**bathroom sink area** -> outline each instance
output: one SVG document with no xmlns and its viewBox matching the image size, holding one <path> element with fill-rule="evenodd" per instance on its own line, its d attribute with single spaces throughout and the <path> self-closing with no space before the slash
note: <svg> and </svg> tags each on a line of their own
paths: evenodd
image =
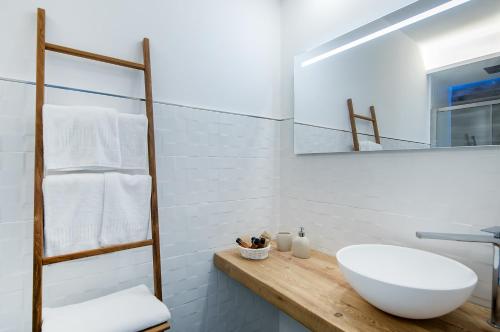
<svg viewBox="0 0 500 332">
<path fill-rule="evenodd" d="M 466 302 L 472 293 L 479 279 L 474 271 L 462 264 L 451 259 L 425 251 L 409 248 L 389 245 L 369 244 L 347 246 L 337 252 L 336 257 L 343 275 L 353 288 L 367 301 L 374 306 L 386 312 L 397 316 L 414 319 L 426 319 L 442 316 L 456 309 Z"/>
</svg>

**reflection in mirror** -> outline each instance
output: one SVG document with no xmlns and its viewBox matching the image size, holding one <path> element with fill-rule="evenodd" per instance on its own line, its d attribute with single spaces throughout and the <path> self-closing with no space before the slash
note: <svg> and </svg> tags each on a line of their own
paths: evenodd
<svg viewBox="0 0 500 332">
<path fill-rule="evenodd" d="M 420 0 L 402 9 L 295 57 L 294 82 L 294 130 L 295 150 L 296 154 L 389 150 L 488 145 L 500 145 L 500 0 Z"/>
</svg>

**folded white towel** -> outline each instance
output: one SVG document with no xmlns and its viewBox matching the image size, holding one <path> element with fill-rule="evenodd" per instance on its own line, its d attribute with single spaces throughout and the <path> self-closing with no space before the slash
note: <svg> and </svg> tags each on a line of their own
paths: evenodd
<svg viewBox="0 0 500 332">
<path fill-rule="evenodd" d="M 119 135 L 121 155 L 121 168 L 126 169 L 137 169 L 146 170 L 147 166 L 147 137 L 148 121 L 145 115 L 119 114 L 118 119 Z"/>
<path fill-rule="evenodd" d="M 44 162 L 47 170 L 74 169 L 94 169 L 119 168 L 121 164 L 117 111 L 107 108 L 80 106 L 66 106 L 44 105 L 43 110 Z"/>
<path fill-rule="evenodd" d="M 42 186 L 44 197 L 44 203 L 45 217 L 44 222 L 45 252 L 47 256 L 51 256 L 99 247 L 99 236 L 102 226 L 104 190 L 104 174 L 92 173 L 87 174 L 75 174 L 53 175 L 45 177 Z"/>
<path fill-rule="evenodd" d="M 360 151 L 378 151 L 383 150 L 383 149 L 382 145 L 371 141 L 360 141 L 359 144 Z"/>
<path fill-rule="evenodd" d="M 102 229 L 100 239 L 101 246 L 145 240 L 147 238 L 149 227 L 151 184 L 151 177 L 148 175 L 131 175 L 112 172 L 104 173 L 104 187 L 105 187 Z"/>
<path fill-rule="evenodd" d="M 167 307 L 155 297 L 151 293 L 145 285 L 141 285 L 85 302 L 56 308 L 43 308 L 43 317 L 42 332 L 90 332 L 136 332 L 162 323 L 171 319 L 171 315 Z"/>
</svg>

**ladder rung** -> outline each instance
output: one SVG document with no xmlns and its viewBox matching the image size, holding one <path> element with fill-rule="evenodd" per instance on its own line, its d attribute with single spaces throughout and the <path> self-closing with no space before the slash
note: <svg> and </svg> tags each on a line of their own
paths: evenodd
<svg viewBox="0 0 500 332">
<path fill-rule="evenodd" d="M 120 59 L 111 57 L 89 52 L 71 48 L 55 44 L 45 43 L 45 49 L 51 51 L 65 54 L 80 57 L 112 64 L 131 68 L 140 70 L 144 70 L 145 66 L 142 64 Z"/>
<path fill-rule="evenodd" d="M 149 240 L 127 243 L 105 247 L 93 249 L 77 252 L 61 255 L 48 257 L 43 257 L 43 265 L 47 265 L 61 262 L 79 259 L 87 257 L 95 256 L 125 250 L 142 247 L 146 246 L 153 245 L 153 240 L 149 238 Z"/>
<path fill-rule="evenodd" d="M 170 324 L 169 322 L 165 322 L 165 323 L 160 324 L 143 330 L 139 332 L 162 332 L 167 330 L 170 329 Z"/>
<path fill-rule="evenodd" d="M 374 122 L 372 121 L 374 120 L 370 117 L 365 116 L 356 114 L 354 114 L 354 117 L 365 120 L 370 121 Z"/>
</svg>

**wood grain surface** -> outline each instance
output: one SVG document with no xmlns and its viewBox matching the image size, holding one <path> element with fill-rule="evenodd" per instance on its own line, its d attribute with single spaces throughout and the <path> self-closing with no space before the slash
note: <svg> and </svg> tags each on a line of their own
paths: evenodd
<svg viewBox="0 0 500 332">
<path fill-rule="evenodd" d="M 440 318 L 424 320 L 413 320 L 400 318 L 383 312 L 374 307 L 360 297 L 349 285 L 342 275 L 335 257 L 313 250 L 309 259 L 300 259 L 292 256 L 290 252 L 280 252 L 272 248 L 268 259 L 260 261 L 247 260 L 241 257 L 237 248 L 216 253 L 214 257 L 214 263 L 219 269 L 286 313 L 312 331 L 325 332 L 331 331 L 356 332 L 471 332 L 498 331 L 488 325 L 489 309 L 468 302 L 455 311 Z"/>
</svg>

